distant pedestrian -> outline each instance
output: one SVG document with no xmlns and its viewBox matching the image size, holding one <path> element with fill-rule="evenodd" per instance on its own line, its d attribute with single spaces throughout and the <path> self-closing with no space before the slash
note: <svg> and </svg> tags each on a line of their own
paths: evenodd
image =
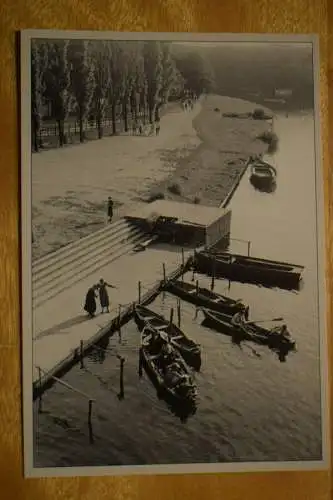
<svg viewBox="0 0 333 500">
<path fill-rule="evenodd" d="M 113 214 L 113 201 L 111 197 L 108 197 L 107 213 L 108 217 L 108 222 L 112 222 Z"/>
<path fill-rule="evenodd" d="M 84 310 L 88 313 L 91 318 L 95 316 L 96 308 L 96 298 L 97 296 L 95 291 L 97 287 L 96 285 L 93 285 L 88 291 L 86 295 Z"/>
<path fill-rule="evenodd" d="M 156 127 L 156 136 L 158 136 L 160 132 L 160 122 L 157 122 Z"/>
<path fill-rule="evenodd" d="M 99 291 L 99 295 L 100 303 L 102 309 L 102 313 L 104 313 L 104 309 L 106 309 L 106 312 L 109 313 L 109 298 L 107 290 L 107 287 L 116 288 L 112 285 L 107 283 L 102 279 L 100 279 L 99 283 L 97 286 Z"/>
</svg>

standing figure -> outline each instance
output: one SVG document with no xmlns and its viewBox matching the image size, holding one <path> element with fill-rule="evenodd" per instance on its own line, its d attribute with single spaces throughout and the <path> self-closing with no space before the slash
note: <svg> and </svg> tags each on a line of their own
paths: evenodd
<svg viewBox="0 0 333 500">
<path fill-rule="evenodd" d="M 109 298 L 107 290 L 107 287 L 114 288 L 116 288 L 112 285 L 107 283 L 102 279 L 100 279 L 99 283 L 97 286 L 99 290 L 99 294 L 100 304 L 102 309 L 102 313 L 104 313 L 104 309 L 106 309 L 106 312 L 109 313 Z"/>
<path fill-rule="evenodd" d="M 95 291 L 97 287 L 96 285 L 92 285 L 94 286 L 90 287 L 86 295 L 84 310 L 88 313 L 91 318 L 94 317 L 96 310 L 96 299 L 97 295 L 96 295 Z"/>
<path fill-rule="evenodd" d="M 108 218 L 108 222 L 112 222 L 113 214 L 113 201 L 111 197 L 109 195 L 108 200 L 107 210 Z"/>
<path fill-rule="evenodd" d="M 156 132 L 156 136 L 158 136 L 160 132 L 160 123 L 159 120 L 156 124 L 156 130 L 155 128 Z"/>
</svg>

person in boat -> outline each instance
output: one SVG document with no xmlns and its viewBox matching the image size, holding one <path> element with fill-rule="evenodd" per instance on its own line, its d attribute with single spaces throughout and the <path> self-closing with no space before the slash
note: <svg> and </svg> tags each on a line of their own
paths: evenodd
<svg viewBox="0 0 333 500">
<path fill-rule="evenodd" d="M 289 340 L 290 336 L 290 334 L 285 323 L 281 327 L 277 327 L 273 328 L 270 332 L 270 335 L 280 340 L 287 339 Z"/>
<path fill-rule="evenodd" d="M 95 316 L 96 308 L 96 297 L 97 297 L 96 293 L 97 285 L 94 285 L 88 289 L 85 300 L 84 310 L 88 313 L 91 318 Z"/>
<path fill-rule="evenodd" d="M 101 308 L 103 310 L 100 312 L 104 313 L 104 309 L 106 309 L 106 312 L 109 313 L 109 297 L 107 289 L 107 287 L 114 288 L 116 288 L 114 286 L 106 282 L 101 278 L 97 286 L 99 292 L 99 296 Z"/>
<path fill-rule="evenodd" d="M 246 315 L 245 311 L 239 311 L 232 316 L 231 322 L 233 326 L 240 327 L 244 327 L 245 325 L 246 319 Z"/>
</svg>

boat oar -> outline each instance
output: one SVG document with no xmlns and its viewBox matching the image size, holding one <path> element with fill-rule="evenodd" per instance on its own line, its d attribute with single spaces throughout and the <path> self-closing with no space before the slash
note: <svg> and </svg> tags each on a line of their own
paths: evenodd
<svg viewBox="0 0 333 500">
<path fill-rule="evenodd" d="M 262 320 L 253 320 L 245 321 L 245 324 L 252 323 L 256 323 L 273 322 L 277 322 L 282 321 L 285 319 L 281 317 L 277 317 L 277 318 L 266 319 Z"/>
</svg>

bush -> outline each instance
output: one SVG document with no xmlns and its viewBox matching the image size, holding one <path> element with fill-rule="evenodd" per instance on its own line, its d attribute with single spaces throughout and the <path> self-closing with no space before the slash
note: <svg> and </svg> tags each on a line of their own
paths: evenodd
<svg viewBox="0 0 333 500">
<path fill-rule="evenodd" d="M 180 196 L 182 192 L 181 193 L 181 189 L 179 185 L 180 184 L 174 183 L 168 186 L 168 191 L 173 194 L 178 195 Z"/>
<path fill-rule="evenodd" d="M 270 131 L 266 131 L 259 135 L 258 138 L 260 140 L 266 144 L 268 144 L 268 149 L 267 153 L 272 154 L 276 152 L 278 147 L 278 137 L 275 133 Z"/>
<path fill-rule="evenodd" d="M 264 110 L 260 108 L 256 108 L 253 112 L 252 115 L 253 119 L 255 119 L 259 120 L 260 119 L 264 119 L 266 115 L 265 114 Z"/>
<path fill-rule="evenodd" d="M 153 202 L 157 200 L 165 199 L 165 194 L 162 192 L 157 192 L 155 193 L 151 193 L 148 198 L 147 201 L 149 203 Z"/>
</svg>

